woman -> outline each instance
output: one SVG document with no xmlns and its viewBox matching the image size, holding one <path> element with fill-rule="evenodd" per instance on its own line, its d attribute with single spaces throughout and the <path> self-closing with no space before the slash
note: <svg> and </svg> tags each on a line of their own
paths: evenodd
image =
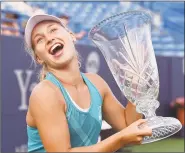
<svg viewBox="0 0 185 153">
<path fill-rule="evenodd" d="M 137 128 L 139 125 L 147 121 L 143 119 L 138 120 L 142 116 L 137 113 L 133 104 L 129 102 L 126 108 L 123 107 L 114 96 L 106 82 L 101 77 L 96 74 L 85 73 L 81 73 L 79 67 L 78 54 L 74 47 L 75 38 L 73 34 L 63 25 L 59 18 L 44 14 L 46 15 L 35 15 L 28 20 L 25 30 L 25 40 L 30 54 L 35 61 L 43 66 L 40 77 L 40 81 L 32 91 L 29 101 L 29 107 L 26 119 L 27 123 L 28 141 L 28 151 L 67 152 L 113 152 L 126 145 L 131 144 L 140 144 L 142 140 L 143 136 L 148 136 L 152 133 L 151 129 L 146 126 L 142 129 Z M 119 132 L 102 141 L 97 143 L 99 134 L 101 129 L 102 115 L 105 120 L 115 129 Z"/>
</svg>

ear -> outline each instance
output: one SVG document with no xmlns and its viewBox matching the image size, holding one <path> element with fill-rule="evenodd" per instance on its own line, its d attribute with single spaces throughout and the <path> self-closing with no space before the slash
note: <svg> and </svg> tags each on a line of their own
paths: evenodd
<svg viewBox="0 0 185 153">
<path fill-rule="evenodd" d="M 65 27 L 65 28 L 70 35 L 74 43 L 76 42 L 76 37 L 74 33 L 69 29 L 67 28 L 69 27 Z"/>
<path fill-rule="evenodd" d="M 75 41 L 76 43 L 76 37 L 74 33 L 70 31 L 69 32 L 71 37 L 74 43 Z"/>
<path fill-rule="evenodd" d="M 44 62 L 45 61 L 41 60 L 36 54 L 36 57 L 35 58 L 37 63 L 42 65 Z"/>
</svg>

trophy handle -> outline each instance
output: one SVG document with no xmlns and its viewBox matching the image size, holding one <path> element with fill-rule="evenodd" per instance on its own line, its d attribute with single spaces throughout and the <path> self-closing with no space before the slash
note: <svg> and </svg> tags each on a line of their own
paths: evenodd
<svg viewBox="0 0 185 153">
<path fill-rule="evenodd" d="M 155 113 L 157 108 L 158 108 L 160 104 L 159 101 L 158 101 L 154 99 L 146 99 L 148 98 L 144 99 L 136 100 L 135 105 L 136 103 L 136 110 L 138 113 L 142 113 L 145 117 L 145 118 L 149 118 L 157 116 L 156 115 Z"/>
</svg>

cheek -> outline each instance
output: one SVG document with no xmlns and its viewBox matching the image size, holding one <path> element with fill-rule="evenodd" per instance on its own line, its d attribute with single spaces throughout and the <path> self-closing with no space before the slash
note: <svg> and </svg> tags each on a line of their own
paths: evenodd
<svg viewBox="0 0 185 153">
<path fill-rule="evenodd" d="M 47 52 L 46 52 L 44 47 L 37 47 L 37 49 L 35 51 L 36 55 L 40 57 L 45 57 L 47 54 Z"/>
<path fill-rule="evenodd" d="M 75 48 L 74 44 L 71 42 L 69 44 L 68 42 L 68 46 L 67 49 L 69 53 L 70 51 L 70 55 L 74 55 L 76 51 Z"/>
<path fill-rule="evenodd" d="M 65 40 L 70 48 L 73 49 L 74 49 L 74 39 L 73 41 L 72 37 L 67 37 L 69 38 L 65 38 L 67 39 Z"/>
</svg>

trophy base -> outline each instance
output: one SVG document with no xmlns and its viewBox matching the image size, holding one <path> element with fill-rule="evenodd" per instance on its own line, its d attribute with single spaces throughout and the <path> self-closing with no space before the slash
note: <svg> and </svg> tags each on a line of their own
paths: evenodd
<svg viewBox="0 0 185 153">
<path fill-rule="evenodd" d="M 182 126 L 179 120 L 175 119 L 177 118 L 167 117 L 156 116 L 154 117 L 148 118 L 147 120 L 147 124 L 151 129 L 152 127 L 152 136 L 145 136 L 143 139 L 142 144 L 144 144 L 153 142 L 161 140 L 170 136 L 178 132 L 182 127 Z M 138 127 L 141 128 L 146 125 L 144 124 L 142 124 L 142 125 Z"/>
</svg>

